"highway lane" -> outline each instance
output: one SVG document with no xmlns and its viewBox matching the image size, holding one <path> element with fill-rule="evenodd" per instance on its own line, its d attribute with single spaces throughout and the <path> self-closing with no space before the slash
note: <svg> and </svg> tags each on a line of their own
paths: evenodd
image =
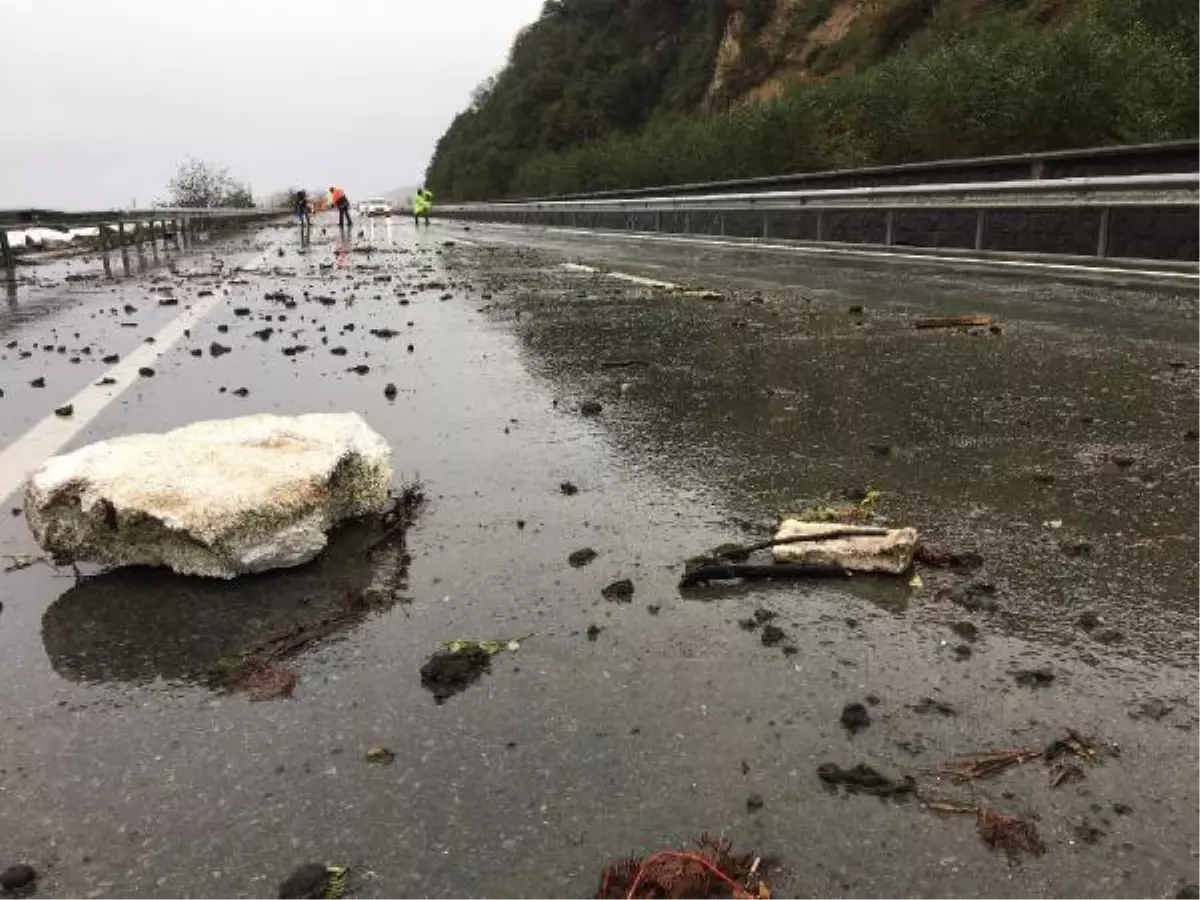
<svg viewBox="0 0 1200 900">
<path fill-rule="evenodd" d="M 258 703 L 208 690 L 202 677 L 223 655 L 325 609 L 372 577 L 348 537 L 314 567 L 221 585 L 135 572 L 74 581 L 41 565 L 0 576 L 0 785 L 5 807 L 0 846 L 43 871 L 42 895 L 270 895 L 290 868 L 309 859 L 349 863 L 355 895 L 590 894 L 602 861 L 714 830 L 780 858 L 776 894 L 1162 895 L 1196 874 L 1196 636 L 1196 302 L 1187 293 L 780 259 L 728 248 L 675 248 L 569 235 L 437 224 L 429 233 L 377 220 L 345 247 L 327 229 L 302 253 L 294 232 L 276 228 L 180 261 L 181 278 L 49 284 L 0 314 L 0 445 L 21 449 L 36 422 L 109 371 L 96 356 L 128 355 L 204 300 L 219 302 L 65 444 L 237 413 L 357 409 L 394 444 L 398 479 L 423 478 L 433 501 L 413 534 L 409 602 L 316 648 L 295 663 L 302 679 L 293 699 Z M 953 546 L 979 549 L 985 568 L 969 577 L 927 570 L 919 592 L 905 582 L 758 586 L 684 597 L 674 588 L 683 559 L 824 494 L 879 486 L 887 514 Z M 1048 853 L 1014 865 L 982 844 L 969 819 L 824 790 L 815 766 L 863 761 L 894 774 L 915 773 L 930 792 L 1035 817 Z M 1053 791 L 1040 763 L 966 789 L 921 774 L 962 753 L 1048 742 L 1071 727 L 1121 752 Z M 439 707 L 419 685 L 419 664 L 446 638 L 534 635 L 477 685 Z M 998 315 L 1001 333 L 913 332 L 913 316 L 964 312 Z M 777 613 L 794 656 L 766 646 L 736 623 L 761 606 Z M 875 697 L 871 727 L 850 738 L 837 723 L 843 703 Z M 0 554 L 34 550 L 19 515 L 0 520 Z M 599 589 L 621 576 L 635 581 L 633 604 L 607 603 Z M 1044 665 L 1056 676 L 1047 689 L 1020 687 L 1013 672 Z M 949 603 L 939 588 L 995 600 L 994 613 Z M 925 695 L 953 705 L 953 717 L 914 711 Z M 588 545 L 600 555 L 583 570 L 567 566 L 567 554 Z M 374 743 L 397 752 L 391 767 L 362 760 Z M 579 401 L 596 397 L 606 406 L 596 420 L 577 415 Z M 667 290 L 637 279 L 711 289 L 718 297 Z M 278 289 L 297 300 L 293 309 L 265 297 Z M 949 626 L 974 623 L 974 643 Z"/>
</svg>

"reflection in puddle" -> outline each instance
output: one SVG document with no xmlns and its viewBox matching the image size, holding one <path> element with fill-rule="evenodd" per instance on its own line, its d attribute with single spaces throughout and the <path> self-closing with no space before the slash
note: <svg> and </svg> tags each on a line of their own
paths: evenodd
<svg viewBox="0 0 1200 900">
<path fill-rule="evenodd" d="M 178 576 L 164 569 L 128 568 L 82 580 L 60 596 L 44 613 L 42 632 L 45 649 L 56 672 L 71 681 L 140 683 L 158 679 L 209 683 L 216 671 L 254 651 L 277 649 L 282 657 L 366 620 L 369 613 L 387 604 L 369 602 L 378 579 L 394 572 L 399 560 L 382 553 L 367 562 L 367 550 L 379 536 L 377 526 L 362 523 L 337 531 L 324 555 L 306 566 L 228 581 Z"/>
</svg>

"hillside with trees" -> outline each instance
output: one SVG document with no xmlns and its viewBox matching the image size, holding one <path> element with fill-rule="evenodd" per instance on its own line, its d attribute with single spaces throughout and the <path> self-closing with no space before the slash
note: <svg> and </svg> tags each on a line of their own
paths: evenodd
<svg viewBox="0 0 1200 900">
<path fill-rule="evenodd" d="M 504 69 L 481 85 L 438 143 L 425 180 L 440 199 L 482 199 L 642 186 L 841 167 L 1195 137 L 1197 133 L 1197 8 L 1195 0 L 547 0 L 538 19 L 517 36 Z"/>
</svg>

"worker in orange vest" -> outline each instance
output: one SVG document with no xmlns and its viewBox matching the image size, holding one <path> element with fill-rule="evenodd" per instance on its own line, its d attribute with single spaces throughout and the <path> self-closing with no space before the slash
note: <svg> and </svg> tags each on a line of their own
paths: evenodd
<svg viewBox="0 0 1200 900">
<path fill-rule="evenodd" d="M 338 213 L 338 222 L 339 228 L 352 227 L 352 222 L 350 212 L 350 203 L 344 191 L 335 185 L 330 185 L 329 190 L 331 205 L 337 209 Z"/>
</svg>

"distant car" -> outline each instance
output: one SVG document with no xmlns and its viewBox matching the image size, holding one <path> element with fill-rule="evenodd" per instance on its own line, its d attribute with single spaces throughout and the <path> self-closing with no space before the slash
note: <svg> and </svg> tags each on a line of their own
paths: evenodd
<svg viewBox="0 0 1200 900">
<path fill-rule="evenodd" d="M 381 198 L 374 198 L 363 201 L 359 206 L 359 210 L 361 214 L 368 216 L 389 215 L 391 212 L 391 206 L 387 201 Z"/>
</svg>

